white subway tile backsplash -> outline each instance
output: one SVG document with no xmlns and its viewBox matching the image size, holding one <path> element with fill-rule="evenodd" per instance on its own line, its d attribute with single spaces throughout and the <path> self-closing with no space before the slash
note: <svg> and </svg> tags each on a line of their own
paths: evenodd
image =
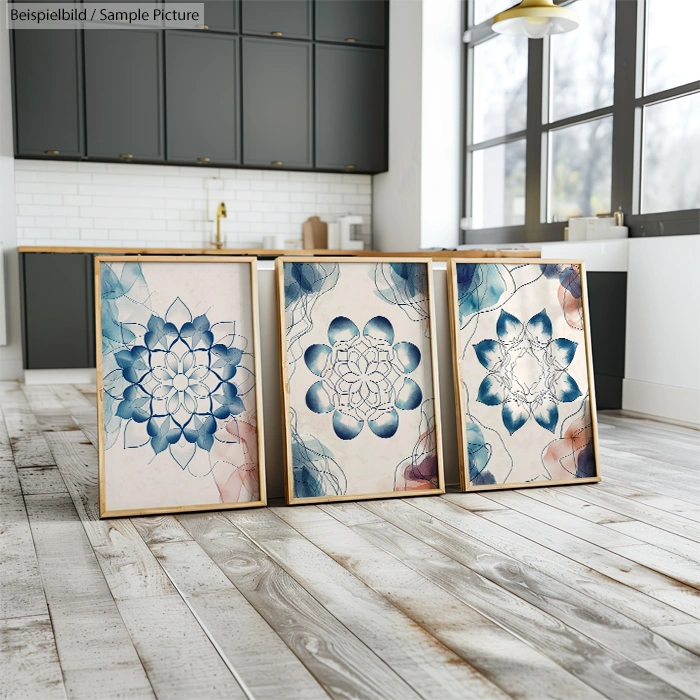
<svg viewBox="0 0 700 700">
<path fill-rule="evenodd" d="M 300 241 L 303 221 L 316 214 L 326 221 L 334 223 L 340 215 L 357 214 L 365 217 L 364 233 L 371 232 L 371 176 L 347 174 L 165 166 L 119 163 L 114 164 L 29 160 L 15 160 L 15 170 L 18 240 L 20 245 L 71 245 L 129 247 L 135 246 L 170 247 L 206 247 L 216 231 L 212 213 L 220 201 L 226 202 L 228 217 L 222 221 L 222 231 L 228 247 L 259 247 L 265 234 L 283 234 L 291 241 Z"/>
<path fill-rule="evenodd" d="M 92 196 L 80 194 L 78 195 L 64 195 L 63 201 L 65 205 L 80 206 L 90 206 L 93 204 L 93 200 Z"/>
<path fill-rule="evenodd" d="M 72 195 L 78 193 L 78 184 L 62 183 L 53 183 L 47 185 L 47 190 L 49 194 Z"/>
<path fill-rule="evenodd" d="M 290 181 L 290 173 L 282 171 L 263 171 L 263 180 Z M 291 173 L 292 177 L 295 173 Z"/>
<path fill-rule="evenodd" d="M 43 172 L 41 178 L 44 182 L 51 183 L 86 183 L 92 181 L 92 174 L 88 173 L 80 173 L 72 171 L 67 172 L 60 170 Z M 71 165 L 76 165 L 75 163 L 71 163 Z"/>
<path fill-rule="evenodd" d="M 33 205 L 17 205 L 17 214 L 20 216 L 47 216 L 50 214 L 50 210 L 48 206 L 38 205 L 31 204 Z"/>
<path fill-rule="evenodd" d="M 287 191 L 269 191 L 263 193 L 263 201 L 267 202 L 278 203 L 285 203 L 290 201 L 290 193 Z"/>
<path fill-rule="evenodd" d="M 307 203 L 308 204 L 318 201 L 317 196 L 313 193 L 291 193 L 290 197 L 290 201 L 295 202 Z"/>
<path fill-rule="evenodd" d="M 238 200 L 245 201 L 263 201 L 263 192 L 259 191 L 240 191 L 236 196 Z"/>
<path fill-rule="evenodd" d="M 331 184 L 331 192 L 335 193 L 344 194 L 357 194 L 357 185 L 353 184 L 347 184 Z"/>
<path fill-rule="evenodd" d="M 251 190 L 256 191 L 270 191 L 277 190 L 277 182 L 269 180 L 260 180 L 258 181 L 253 181 L 251 184 Z"/>
<path fill-rule="evenodd" d="M 311 182 L 309 183 L 303 183 L 303 191 L 315 193 L 328 192 L 330 191 L 330 184 L 326 183 L 316 182 Z"/>
<path fill-rule="evenodd" d="M 38 183 L 33 181 L 16 181 L 16 192 L 29 193 L 43 193 L 48 192 L 48 187 L 46 183 Z"/>
<path fill-rule="evenodd" d="M 358 195 L 345 194 L 343 197 L 343 204 L 366 205 L 371 202 L 371 198 L 366 195 Z"/>
<path fill-rule="evenodd" d="M 236 179 L 247 180 L 253 181 L 254 180 L 262 180 L 264 171 L 258 170 L 235 170 L 230 172 L 236 172 Z"/>
<path fill-rule="evenodd" d="M 271 223 L 282 224 L 290 222 L 290 215 L 286 213 L 264 213 L 263 216 L 263 221 L 267 223 Z"/>
</svg>

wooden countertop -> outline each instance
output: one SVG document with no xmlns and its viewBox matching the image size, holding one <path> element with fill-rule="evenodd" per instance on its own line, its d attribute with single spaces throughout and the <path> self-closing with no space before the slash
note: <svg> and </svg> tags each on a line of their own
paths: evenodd
<svg viewBox="0 0 700 700">
<path fill-rule="evenodd" d="M 50 247 L 40 246 L 22 246 L 18 248 L 18 253 L 87 253 L 101 255 L 218 255 L 268 257 L 289 256 L 334 256 L 365 257 L 420 257 L 438 259 L 459 258 L 541 258 L 539 250 L 454 250 L 395 252 L 361 251 L 314 249 L 291 249 L 287 250 L 247 249 L 182 248 L 155 248 L 95 247 L 61 246 Z"/>
</svg>

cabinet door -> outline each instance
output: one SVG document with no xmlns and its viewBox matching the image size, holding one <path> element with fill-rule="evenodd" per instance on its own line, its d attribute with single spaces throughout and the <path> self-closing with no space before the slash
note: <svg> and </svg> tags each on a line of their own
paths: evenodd
<svg viewBox="0 0 700 700">
<path fill-rule="evenodd" d="M 386 170 L 386 75 L 384 50 L 344 46 L 316 45 L 315 122 L 316 167 L 351 172 L 375 173 Z"/>
<path fill-rule="evenodd" d="M 353 43 L 384 46 L 386 41 L 387 11 L 388 3 L 384 0 L 320 0 L 315 3 L 315 39 L 323 41 Z"/>
<path fill-rule="evenodd" d="M 164 160 L 162 31 L 153 29 L 105 29 L 85 31 L 87 153 L 89 157 L 152 161 Z"/>
<path fill-rule="evenodd" d="M 82 368 L 95 366 L 94 305 L 94 283 L 93 256 L 89 254 L 27 253 L 21 255 L 23 310 L 24 365 L 28 369 Z"/>
<path fill-rule="evenodd" d="M 310 39 L 312 34 L 312 13 L 310 0 L 266 0 L 262 2 L 258 0 L 242 0 L 242 32 L 249 34 L 258 34 L 289 38 Z"/>
<path fill-rule="evenodd" d="M 242 58 L 243 150 L 243 162 L 249 165 L 309 168 L 313 165 L 312 146 L 312 44 L 274 39 L 244 38 Z"/>
<path fill-rule="evenodd" d="M 240 160 L 239 134 L 238 37 L 205 32 L 166 31 L 167 160 L 206 164 L 238 164 Z"/>
<path fill-rule="evenodd" d="M 204 15 L 201 29 L 206 29 L 210 31 L 236 33 L 239 31 L 238 20 L 239 8 L 239 4 L 238 0 L 204 0 Z M 191 0 L 174 0 L 176 2 L 191 2 Z M 167 27 L 170 23 L 166 21 L 165 26 Z M 172 2 L 173 0 L 166 0 L 166 2 Z"/>
<path fill-rule="evenodd" d="M 18 156 L 33 156 L 40 155 L 77 157 L 85 154 L 84 137 L 83 106 L 82 46 L 80 30 L 68 29 L 21 29 L 13 32 L 15 120 L 15 151 Z"/>
</svg>

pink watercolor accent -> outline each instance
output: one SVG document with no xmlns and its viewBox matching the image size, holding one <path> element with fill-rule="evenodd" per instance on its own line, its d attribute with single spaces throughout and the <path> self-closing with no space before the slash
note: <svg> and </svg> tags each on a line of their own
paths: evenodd
<svg viewBox="0 0 700 700">
<path fill-rule="evenodd" d="M 553 441 L 546 447 L 542 457 L 545 467 L 553 480 L 569 479 L 576 476 L 578 456 L 592 443 L 592 432 L 591 419 L 588 400 L 586 401 L 583 415 L 571 422 L 560 438 Z"/>
<path fill-rule="evenodd" d="M 250 493 L 250 500 L 259 500 L 259 481 L 257 428 L 255 424 L 255 413 L 246 416 L 248 420 L 235 419 L 228 423 L 225 428 L 224 435 L 218 435 L 219 439 L 226 442 L 218 441 L 212 449 L 212 454 L 223 461 L 231 462 L 231 445 L 236 444 L 241 446 L 243 453 L 243 460 L 240 465 L 232 464 L 234 468 L 224 482 L 221 476 L 214 476 L 222 503 L 228 503 L 239 502 L 244 488 Z"/>
</svg>

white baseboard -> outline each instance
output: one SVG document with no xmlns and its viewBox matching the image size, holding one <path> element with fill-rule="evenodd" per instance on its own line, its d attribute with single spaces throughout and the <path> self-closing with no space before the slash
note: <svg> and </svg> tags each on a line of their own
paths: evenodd
<svg viewBox="0 0 700 700">
<path fill-rule="evenodd" d="M 40 384 L 44 385 L 55 384 L 94 384 L 96 379 L 96 372 L 94 368 L 78 368 L 74 369 L 56 369 L 24 370 L 24 382 L 28 385 L 35 385 Z"/>
<path fill-rule="evenodd" d="M 623 379 L 623 398 L 622 405 L 625 410 L 700 427 L 700 391 L 628 379 Z"/>
</svg>

